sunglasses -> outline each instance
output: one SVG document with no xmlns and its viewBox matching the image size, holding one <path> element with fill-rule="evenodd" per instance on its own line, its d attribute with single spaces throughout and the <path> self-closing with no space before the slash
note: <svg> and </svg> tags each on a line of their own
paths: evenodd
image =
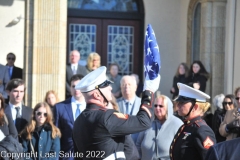
<svg viewBox="0 0 240 160">
<path fill-rule="evenodd" d="M 7 60 L 10 60 L 14 61 L 16 59 L 13 57 L 8 57 Z"/>
<path fill-rule="evenodd" d="M 239 100 L 240 98 L 240 97 L 237 97 L 234 99 Z"/>
<path fill-rule="evenodd" d="M 228 104 L 228 105 L 232 105 L 234 103 L 232 102 L 224 102 L 222 103 L 224 106 Z"/>
<path fill-rule="evenodd" d="M 44 117 L 47 117 L 47 113 L 36 111 L 37 116 L 39 116 L 44 115 Z"/>
<path fill-rule="evenodd" d="M 161 105 L 154 104 L 154 106 L 156 109 L 159 105 L 160 108 L 162 108 L 165 106 Z"/>
</svg>

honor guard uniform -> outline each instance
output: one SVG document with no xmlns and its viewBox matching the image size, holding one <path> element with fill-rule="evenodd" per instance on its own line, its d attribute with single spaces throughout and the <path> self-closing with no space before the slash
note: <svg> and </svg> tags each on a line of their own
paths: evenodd
<svg viewBox="0 0 240 160">
<path fill-rule="evenodd" d="M 212 145 L 216 144 L 216 141 L 214 133 L 211 128 L 207 125 L 205 121 L 202 119 L 201 114 L 195 116 L 191 116 L 191 118 L 188 118 L 192 111 L 196 104 L 197 105 L 202 109 L 201 107 L 205 105 L 207 103 L 209 103 L 205 101 L 211 97 L 208 95 L 198 90 L 188 86 L 181 83 L 178 83 L 179 91 L 179 95 L 177 99 L 176 99 L 178 107 L 184 107 L 183 105 L 189 102 L 193 103 L 192 104 L 187 114 L 188 115 L 184 115 L 185 120 L 183 125 L 180 127 L 173 140 L 170 147 L 170 156 L 171 160 L 203 160 L 205 157 L 208 150 Z"/>
<path fill-rule="evenodd" d="M 126 158 L 124 152 L 124 144 L 126 135 L 143 131 L 151 127 L 152 119 L 153 121 L 154 113 L 152 107 L 153 91 L 143 91 L 142 102 L 138 114 L 135 116 L 129 116 L 129 115 L 120 113 L 113 109 L 109 109 L 102 104 L 96 103 L 95 104 L 93 99 L 94 95 L 89 95 L 92 93 L 99 92 L 105 100 L 106 103 L 109 103 L 107 98 L 110 94 L 111 97 L 111 90 L 110 88 L 107 95 L 103 90 L 108 90 L 109 85 L 111 82 L 107 80 L 106 75 L 106 67 L 101 67 L 91 72 L 83 78 L 75 88 L 80 90 L 83 94 L 86 100 L 87 104 L 86 108 L 76 120 L 74 124 L 73 131 L 73 138 L 75 147 L 75 151 L 84 156 L 78 159 L 85 160 L 93 159 L 102 160 L 125 160 Z"/>
</svg>

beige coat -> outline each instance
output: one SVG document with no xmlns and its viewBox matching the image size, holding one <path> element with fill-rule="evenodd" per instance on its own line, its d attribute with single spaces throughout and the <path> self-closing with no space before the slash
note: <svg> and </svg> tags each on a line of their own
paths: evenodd
<svg viewBox="0 0 240 160">
<path fill-rule="evenodd" d="M 230 140 L 236 138 L 237 136 L 237 134 L 235 133 L 228 133 L 225 131 L 226 125 L 239 117 L 240 119 L 240 116 L 237 110 L 239 108 L 234 108 L 233 110 L 227 111 L 223 121 L 220 126 L 219 129 L 219 133 L 224 137 L 226 137 L 226 140 Z"/>
</svg>

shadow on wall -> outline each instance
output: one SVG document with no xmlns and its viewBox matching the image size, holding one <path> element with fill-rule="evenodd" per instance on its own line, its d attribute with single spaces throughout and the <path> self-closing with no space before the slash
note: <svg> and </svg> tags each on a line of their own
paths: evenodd
<svg viewBox="0 0 240 160">
<path fill-rule="evenodd" d="M 15 0 L 0 0 L 0 6 L 12 6 L 12 5 L 14 1 Z"/>
<path fill-rule="evenodd" d="M 0 0 L 0 6 L 12 6 L 13 2 L 16 1 L 26 1 L 24 0 Z"/>
</svg>

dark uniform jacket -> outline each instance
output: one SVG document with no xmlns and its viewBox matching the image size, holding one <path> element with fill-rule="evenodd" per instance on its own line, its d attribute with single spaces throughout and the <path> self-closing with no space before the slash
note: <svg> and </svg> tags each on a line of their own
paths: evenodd
<svg viewBox="0 0 240 160">
<path fill-rule="evenodd" d="M 174 138 L 170 147 L 170 158 L 173 160 L 203 160 L 205 157 L 208 150 L 212 145 L 216 144 L 216 141 L 214 133 L 212 130 L 200 116 L 198 116 L 198 117 L 185 121 L 183 125 L 180 127 Z"/>
<path fill-rule="evenodd" d="M 118 113 L 116 110 L 103 108 L 94 104 L 87 104 L 86 108 L 76 120 L 74 124 L 73 133 L 73 138 L 75 147 L 75 151 L 77 151 L 83 154 L 85 158 L 78 158 L 83 160 L 88 159 L 96 159 L 100 160 L 105 158 L 114 153 L 119 152 L 123 152 L 124 150 L 125 136 L 129 134 L 136 133 L 147 129 L 151 127 L 151 123 L 153 118 L 150 118 L 146 111 L 146 110 L 150 112 L 153 117 L 153 111 L 151 107 L 151 101 L 153 94 L 149 94 L 146 96 L 142 96 L 148 99 L 146 104 L 143 97 L 142 104 L 138 113 L 136 116 L 131 116 L 126 114 Z M 90 151 L 93 155 L 88 155 Z M 116 159 L 119 160 L 126 160 L 124 159 Z"/>
<path fill-rule="evenodd" d="M 215 145 L 210 148 L 207 153 L 205 160 L 236 160 L 240 159 L 240 138 L 238 138 L 231 140 L 222 142 Z"/>
</svg>

